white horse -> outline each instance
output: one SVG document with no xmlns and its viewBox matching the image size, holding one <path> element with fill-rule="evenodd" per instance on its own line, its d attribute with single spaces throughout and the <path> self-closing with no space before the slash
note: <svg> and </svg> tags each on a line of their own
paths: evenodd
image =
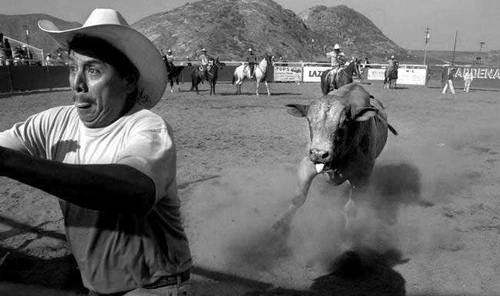
<svg viewBox="0 0 500 296">
<path fill-rule="evenodd" d="M 266 87 L 268 96 L 271 96 L 267 81 L 268 70 L 269 70 L 268 66 L 272 66 L 273 56 L 267 55 L 260 63 L 254 66 L 254 75 L 256 79 L 256 95 L 259 95 L 259 86 L 260 82 L 264 82 Z M 250 73 L 250 66 L 247 64 L 242 64 L 236 68 L 233 77 L 232 84 L 236 84 L 236 94 L 241 94 L 241 85 L 245 79 L 251 79 L 254 77 Z"/>
</svg>

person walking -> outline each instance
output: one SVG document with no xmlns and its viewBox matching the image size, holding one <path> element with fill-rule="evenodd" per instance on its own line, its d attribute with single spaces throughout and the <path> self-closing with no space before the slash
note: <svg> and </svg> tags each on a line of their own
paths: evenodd
<svg viewBox="0 0 500 296">
<path fill-rule="evenodd" d="M 470 70 L 466 72 L 463 77 L 464 81 L 464 92 L 469 92 L 469 90 L 471 83 L 473 80 L 473 78 L 472 69 L 468 69 Z"/>
<path fill-rule="evenodd" d="M 442 91 L 443 94 L 446 94 L 448 87 L 453 95 L 455 92 L 453 82 L 454 76 L 456 72 L 456 69 L 454 68 L 450 68 L 448 72 L 448 69 L 446 68 L 443 70 L 442 83 L 444 79 L 444 87 Z"/>
<path fill-rule="evenodd" d="M 83 284 L 89 291 L 89 295 L 185 295 L 186 284 L 189 278 L 192 261 L 188 240 L 182 224 L 176 177 L 176 149 L 171 126 L 160 116 L 150 111 L 161 99 L 167 84 L 165 65 L 157 48 L 146 36 L 132 28 L 118 11 L 110 9 L 94 9 L 82 27 L 62 31 L 50 20 L 41 20 L 38 24 L 41 30 L 49 34 L 64 48 L 68 48 L 69 76 L 73 104 L 49 109 L 33 115 L 0 134 L 0 174 L 44 191 L 58 198 L 63 217 L 67 241 L 76 260 Z"/>
</svg>

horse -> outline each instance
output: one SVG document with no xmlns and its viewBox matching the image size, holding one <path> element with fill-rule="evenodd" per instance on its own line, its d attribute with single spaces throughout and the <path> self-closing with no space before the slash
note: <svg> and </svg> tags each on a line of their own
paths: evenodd
<svg viewBox="0 0 500 296">
<path fill-rule="evenodd" d="M 260 82 L 264 82 L 266 87 L 268 96 L 271 96 L 267 80 L 269 79 L 269 67 L 273 65 L 274 56 L 270 55 L 266 55 L 266 57 L 261 60 L 261 62 L 254 66 L 254 76 L 250 75 L 250 68 L 248 64 L 243 64 L 237 67 L 234 72 L 233 77 L 232 84 L 236 86 L 236 94 L 241 94 L 241 86 L 244 80 L 247 79 L 251 80 L 255 76 L 256 82 L 256 95 L 259 95 L 259 86 Z"/>
<path fill-rule="evenodd" d="M 209 63 L 207 67 L 207 75 L 205 78 L 205 74 L 201 67 L 194 67 L 191 74 L 191 78 L 192 82 L 191 91 L 196 90 L 197 94 L 199 94 L 198 87 L 199 83 L 203 83 L 204 79 L 208 81 L 210 86 L 210 95 L 216 94 L 215 87 L 217 81 L 219 68 L 223 67 L 220 62 L 218 57 L 215 59 L 211 57 L 209 59 Z"/>
<path fill-rule="evenodd" d="M 174 83 L 174 79 L 177 85 L 178 91 L 180 91 L 179 80 L 180 75 L 182 71 L 184 68 L 184 66 L 176 66 L 171 63 L 167 61 L 166 56 L 162 56 L 166 67 L 167 73 L 167 81 L 169 82 L 170 86 L 170 91 L 173 92 L 173 87 Z"/>
<path fill-rule="evenodd" d="M 357 60 L 353 60 L 349 62 L 343 67 L 339 69 L 336 73 L 332 73 L 332 71 L 324 71 L 321 75 L 321 88 L 323 95 L 327 95 L 329 92 L 339 88 L 342 86 L 353 82 L 353 74 L 357 75 L 357 77 L 361 79 L 361 75 L 359 67 Z"/>
<path fill-rule="evenodd" d="M 389 88 L 389 89 L 393 88 L 397 88 L 397 84 L 396 82 L 398 78 L 398 66 L 397 64 L 393 67 L 387 68 L 385 72 L 384 84 L 384 88 Z M 393 85 L 394 82 L 394 87 Z"/>
</svg>

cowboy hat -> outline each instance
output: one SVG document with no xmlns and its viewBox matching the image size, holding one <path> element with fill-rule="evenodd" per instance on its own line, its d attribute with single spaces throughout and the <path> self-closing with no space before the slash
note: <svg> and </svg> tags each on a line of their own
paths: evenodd
<svg viewBox="0 0 500 296">
<path fill-rule="evenodd" d="M 340 49 L 340 48 L 339 44 L 335 44 L 333 48 L 334 49 Z"/>
<path fill-rule="evenodd" d="M 202 52 L 206 52 L 207 51 L 204 47 L 202 50 Z"/>
<path fill-rule="evenodd" d="M 139 79 L 137 83 L 138 89 L 141 96 L 139 99 L 144 107 L 150 109 L 156 105 L 163 95 L 167 84 L 166 69 L 162 58 L 156 46 L 145 36 L 131 27 L 120 13 L 117 10 L 97 8 L 89 16 L 82 27 L 65 30 L 61 30 L 52 22 L 48 20 L 40 20 L 38 23 L 39 28 L 48 33 L 60 44 L 67 49 L 70 41 L 77 35 L 83 35 L 95 37 L 105 40 L 125 55 L 130 60 L 140 73 Z"/>
<path fill-rule="evenodd" d="M 253 49 L 249 48 L 248 51 L 251 52 L 252 50 Z"/>
</svg>

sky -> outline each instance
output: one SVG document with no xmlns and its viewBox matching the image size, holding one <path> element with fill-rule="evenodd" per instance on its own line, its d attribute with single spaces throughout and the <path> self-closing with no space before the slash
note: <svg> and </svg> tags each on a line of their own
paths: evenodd
<svg viewBox="0 0 500 296">
<path fill-rule="evenodd" d="M 283 7 L 292 10 L 297 14 L 315 5 L 323 5 L 328 6 L 345 5 L 366 16 L 389 38 L 405 49 L 414 50 L 454 50 L 456 37 L 456 51 L 480 51 L 500 50 L 500 40 L 498 31 L 500 27 L 500 0 L 308 0 L 273 0 Z M 164 12 L 183 5 L 190 1 L 183 0 L 56 0 L 0 0 L 0 14 L 20 14 L 45 13 L 69 21 L 75 21 L 83 23 L 94 8 L 114 8 L 121 12 L 130 24 L 155 13 Z M 425 42 L 425 28 L 429 28 L 430 39 L 426 46 Z"/>
</svg>

